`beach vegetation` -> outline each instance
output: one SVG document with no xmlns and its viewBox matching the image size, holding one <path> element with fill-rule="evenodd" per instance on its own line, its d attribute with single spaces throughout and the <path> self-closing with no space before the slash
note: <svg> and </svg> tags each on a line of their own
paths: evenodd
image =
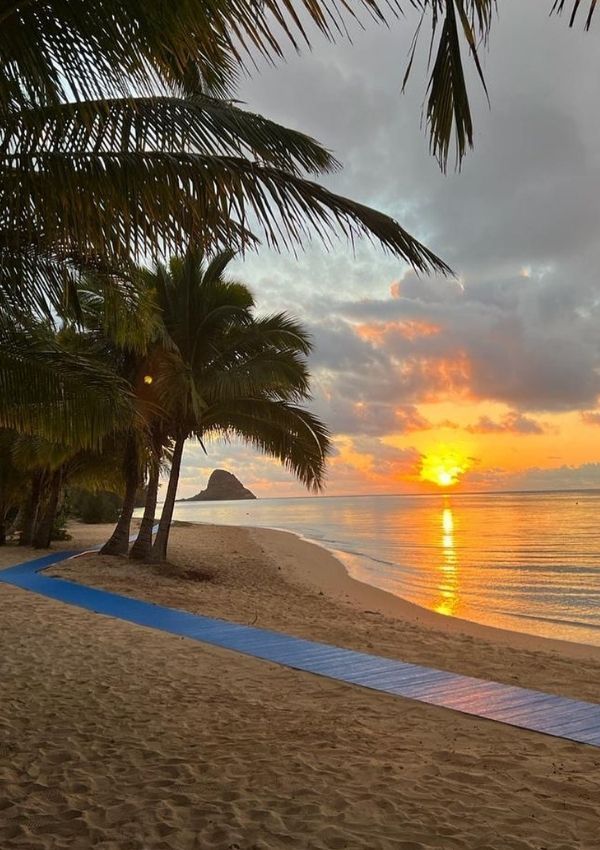
<svg viewBox="0 0 600 850">
<path fill-rule="evenodd" d="M 191 248 L 182 256 L 153 268 L 133 267 L 128 281 L 107 283 L 97 271 L 82 277 L 77 296 L 78 310 L 55 320 L 27 321 L 26 336 L 15 334 L 24 356 L 12 359 L 16 366 L 4 374 L 5 385 L 12 391 L 13 429 L 3 429 L 2 490 L 2 517 L 14 514 L 22 545 L 49 546 L 67 493 L 78 487 L 94 493 L 110 490 L 123 498 L 116 529 L 101 551 L 105 554 L 128 554 L 133 511 L 143 489 L 145 511 L 130 557 L 145 560 L 165 560 L 185 440 L 194 437 L 206 448 L 211 439 L 241 439 L 283 463 L 310 490 L 322 487 L 329 439 L 325 425 L 305 408 L 310 398 L 307 358 L 312 344 L 303 326 L 285 313 L 257 316 L 253 296 L 245 285 L 226 277 L 225 270 L 235 254 L 231 250 L 207 258 L 203 248 Z M 156 541 L 152 536 L 161 473 L 168 473 L 168 483 Z M 34 341 L 34 356 L 45 348 L 53 353 L 51 370 L 46 368 L 43 358 L 29 357 L 25 341 Z M 18 382 L 29 377 L 29 407 L 23 413 Z M 84 378 L 96 374 L 102 378 L 89 386 Z M 87 513 L 75 504 L 71 506 L 76 515 Z"/>
<path fill-rule="evenodd" d="M 223 250 L 249 250 L 264 242 L 277 249 L 297 248 L 314 235 L 327 245 L 335 235 L 369 237 L 422 272 L 449 272 L 448 267 L 390 217 L 327 190 L 313 180 L 340 167 L 330 151 L 308 136 L 246 110 L 235 99 L 235 84 L 251 49 L 273 59 L 283 55 L 270 15 L 276 14 L 284 24 L 284 40 L 295 45 L 304 28 L 292 7 L 269 2 L 251 10 L 245 3 L 191 1 L 186 6 L 102 0 L 96 3 L 27 0 L 0 8 L 2 65 L 0 73 L 0 190 L 3 210 L 0 231 L 0 429 L 17 435 L 17 453 L 29 442 L 29 459 L 20 468 L 26 479 L 24 504 L 18 511 L 23 544 L 47 545 L 65 487 L 113 446 L 113 465 L 125 483 L 126 505 L 134 504 L 130 494 L 147 478 L 149 499 L 161 472 L 156 458 L 168 458 L 162 423 L 148 403 L 158 396 L 152 369 L 136 372 L 154 332 L 139 321 L 141 309 L 127 310 L 140 292 L 137 267 L 141 260 L 156 266 L 194 240 L 209 257 Z M 9 518 L 15 510 L 8 495 L 13 449 L 8 449 L 2 509 Z M 304 8 L 326 35 L 334 33 L 317 2 Z M 384 19 L 374 0 L 360 0 L 359 4 Z M 224 431 L 247 426 L 229 422 Z M 272 425 L 271 448 L 278 450 Z"/>
<path fill-rule="evenodd" d="M 146 285 L 153 289 L 164 326 L 163 346 L 153 348 L 151 365 L 144 370 L 154 375 L 152 386 L 158 413 L 149 424 L 154 457 L 150 469 L 144 517 L 130 556 L 138 559 L 165 560 L 185 441 L 194 437 L 204 448 L 208 440 L 239 438 L 283 463 L 307 488 L 317 490 L 322 486 L 329 443 L 328 431 L 322 422 L 304 407 L 310 397 L 307 357 L 311 349 L 310 337 L 300 323 L 284 313 L 256 316 L 254 299 L 247 286 L 225 277 L 225 270 L 234 252 L 221 252 L 208 261 L 202 249 L 194 249 L 144 274 Z M 152 545 L 152 527 L 155 519 L 159 473 L 165 452 L 169 452 L 169 476 L 158 532 Z"/>
</svg>

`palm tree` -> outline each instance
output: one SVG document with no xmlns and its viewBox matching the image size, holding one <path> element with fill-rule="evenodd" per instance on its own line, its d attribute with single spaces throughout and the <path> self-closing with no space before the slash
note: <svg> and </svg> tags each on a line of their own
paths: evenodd
<svg viewBox="0 0 600 850">
<path fill-rule="evenodd" d="M 152 462 L 148 424 L 158 411 L 155 397 L 151 387 L 143 380 L 147 370 L 151 347 L 160 341 L 166 345 L 161 318 L 156 308 L 153 291 L 133 277 L 123 289 L 107 286 L 103 276 L 88 274 L 84 279 L 84 287 L 78 294 L 81 311 L 80 321 L 75 331 L 80 334 L 83 329 L 95 342 L 120 378 L 127 386 L 135 413 L 122 431 L 115 438 L 123 448 L 121 463 L 121 473 L 123 485 L 123 500 L 118 521 L 112 535 L 100 551 L 104 554 L 126 555 L 129 548 L 130 528 L 138 489 L 143 481 L 145 469 Z"/>
<path fill-rule="evenodd" d="M 247 223 L 253 219 L 268 243 L 280 248 L 301 244 L 311 231 L 326 240 L 334 232 L 369 235 L 422 271 L 448 271 L 447 266 L 388 217 L 332 193 L 306 178 L 338 167 L 332 155 L 311 138 L 241 109 L 228 95 L 240 65 L 239 38 L 267 53 L 280 52 L 268 21 L 270 1 L 249 8 L 247 3 L 194 1 L 172 11 L 163 3 L 119 3 L 103 0 L 97 3 L 25 0 L 0 4 L 0 46 L 4 60 L 0 74 L 0 192 L 3 214 L 0 230 L 0 294 L 12 304 L 58 311 L 75 291 L 78 269 L 90 265 L 127 276 L 130 258 L 158 257 L 193 238 L 207 247 L 250 246 L 257 242 Z M 378 9 L 374 0 L 361 0 L 367 8 Z"/>
<path fill-rule="evenodd" d="M 135 430 L 131 429 L 123 435 L 124 443 L 122 466 L 122 475 L 124 486 L 123 499 L 117 523 L 111 536 L 101 549 L 101 554 L 114 555 L 127 555 L 129 548 L 129 540 L 131 523 L 135 507 L 137 491 L 143 480 L 138 436 Z"/>
<path fill-rule="evenodd" d="M 146 507 L 139 536 L 131 552 L 133 558 L 165 560 L 166 552 L 185 440 L 191 436 L 203 440 L 209 437 L 240 437 L 284 463 L 310 488 L 318 489 L 322 483 L 325 459 L 329 446 L 327 430 L 319 420 L 298 405 L 309 398 L 309 377 L 305 358 L 310 350 L 310 341 L 302 326 L 283 314 L 258 319 L 253 314 L 254 301 L 248 289 L 237 282 L 223 279 L 224 272 L 233 255 L 231 251 L 220 253 L 205 265 L 203 250 L 195 249 L 148 274 L 147 281 L 156 291 L 156 298 L 171 345 L 155 363 L 153 380 L 162 414 L 152 423 L 157 455 L 150 477 Z M 152 548 L 151 540 L 158 486 L 158 472 L 162 449 L 167 444 L 171 450 L 171 470 L 157 537 Z"/>
<path fill-rule="evenodd" d="M 0 310 L 0 321 L 11 344 L 0 351 L 0 387 L 2 394 L 0 421 L 5 428 L 12 428 L 16 436 L 9 454 L 28 483 L 22 488 L 20 519 L 22 545 L 48 546 L 55 515 L 67 483 L 76 479 L 96 487 L 109 481 L 113 489 L 120 489 L 121 481 L 114 471 L 127 462 L 121 458 L 131 432 L 143 447 L 145 400 L 137 393 L 132 377 L 138 367 L 139 358 L 160 325 L 148 293 L 136 289 L 132 283 L 120 286 L 114 281 L 109 285 L 100 275 L 89 275 L 78 293 L 78 311 L 61 320 L 37 320 L 18 312 L 10 316 Z M 112 465 L 103 467 L 102 459 L 110 456 Z"/>
<path fill-rule="evenodd" d="M 21 501 L 23 489 L 26 483 L 26 477 L 23 472 L 14 461 L 13 450 L 17 436 L 14 431 L 0 429 L 0 545 L 6 544 L 7 523 L 10 519 L 11 513 L 15 514 Z"/>
</svg>

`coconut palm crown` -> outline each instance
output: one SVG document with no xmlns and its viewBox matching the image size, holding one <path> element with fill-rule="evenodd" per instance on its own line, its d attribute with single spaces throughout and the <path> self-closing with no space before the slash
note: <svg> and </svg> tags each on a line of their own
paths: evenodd
<svg viewBox="0 0 600 850">
<path fill-rule="evenodd" d="M 317 490 L 322 487 L 329 444 L 328 431 L 321 421 L 303 406 L 310 400 L 310 377 L 306 358 L 311 349 L 310 337 L 300 323 L 283 313 L 262 317 L 254 315 L 254 299 L 245 285 L 223 277 L 234 252 L 222 252 L 207 262 L 202 248 L 193 249 L 152 271 L 141 271 L 146 286 L 153 288 L 169 342 L 153 349 L 146 365 L 159 412 L 150 425 L 159 452 L 169 446 L 172 452 L 170 476 L 157 538 L 152 551 L 152 558 L 164 560 L 184 445 L 188 437 L 198 438 L 204 447 L 207 440 L 238 438 L 283 463 L 308 489 Z M 155 513 L 158 476 L 151 476 L 145 513 L 138 539 L 132 550 L 132 556 L 147 559 L 151 553 L 151 531 Z"/>
</svg>

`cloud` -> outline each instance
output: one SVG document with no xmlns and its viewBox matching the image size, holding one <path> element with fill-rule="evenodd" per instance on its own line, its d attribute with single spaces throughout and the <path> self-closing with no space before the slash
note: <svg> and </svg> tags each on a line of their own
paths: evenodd
<svg viewBox="0 0 600 850">
<path fill-rule="evenodd" d="M 477 144 L 459 174 L 442 175 L 430 154 L 419 123 L 426 72 L 423 56 L 417 59 L 407 96 L 400 95 L 404 64 L 416 19 L 412 14 L 388 30 L 368 24 L 366 32 L 354 31 L 354 44 L 331 45 L 316 37 L 311 54 L 290 54 L 285 64 L 245 80 L 239 96 L 253 109 L 311 134 L 333 149 L 346 168 L 323 181 L 332 189 L 390 213 L 452 264 L 459 279 L 418 278 L 405 264 L 363 241 L 354 246 L 334 242 L 328 250 L 315 241 L 296 257 L 265 249 L 236 261 L 234 275 L 250 284 L 261 311 L 286 310 L 304 320 L 313 335 L 315 349 L 311 361 L 315 408 L 337 435 L 349 435 L 358 454 L 354 466 L 348 444 L 331 465 L 330 490 L 358 491 L 386 486 L 374 470 L 393 475 L 410 468 L 415 456 L 390 455 L 381 438 L 394 433 L 416 441 L 420 431 L 465 422 L 469 403 L 474 409 L 466 433 L 473 442 L 479 434 L 537 435 L 550 429 L 552 414 L 578 410 L 585 425 L 600 424 L 597 401 L 600 396 L 600 295 L 598 222 L 600 218 L 600 120 L 593 109 L 600 62 L 593 34 L 574 33 L 535 4 L 504 0 L 484 67 L 493 107 L 489 110 L 471 67 L 469 71 Z M 274 464 L 238 447 L 222 447 L 189 467 L 186 486 L 211 466 L 231 464 L 247 484 L 281 493 L 297 485 Z M 595 479 L 595 468 L 569 467 L 569 440 L 557 437 L 556 455 L 565 459 L 563 467 L 522 473 L 527 486 Z M 466 474 L 474 486 L 526 486 L 496 465 L 480 464 Z M 441 400 L 461 405 L 461 417 L 446 407 L 438 417 L 420 407 Z M 504 417 L 496 412 L 498 403 L 510 409 Z M 488 415 L 481 410 L 487 402 L 495 406 Z"/>
<path fill-rule="evenodd" d="M 370 344 L 380 357 L 385 356 L 391 369 L 403 363 L 406 376 L 414 375 L 422 388 L 421 401 L 446 385 L 450 393 L 468 391 L 473 398 L 500 401 L 524 410 L 569 410 L 591 405 L 600 392 L 600 356 L 594 333 L 599 311 L 584 308 L 585 300 L 570 312 L 565 307 L 565 316 L 551 319 L 546 308 L 542 310 L 523 279 L 515 275 L 501 286 L 472 285 L 465 279 L 464 289 L 444 287 L 444 282 L 428 286 L 425 300 L 412 294 L 412 273 L 405 277 L 408 286 L 393 298 L 366 298 L 336 304 L 336 311 L 347 321 L 348 329 Z M 533 278 L 531 286 L 537 283 L 544 290 L 556 281 Z M 419 401 L 418 386 L 409 400 Z"/>
<path fill-rule="evenodd" d="M 495 421 L 487 416 L 481 416 L 475 424 L 465 426 L 465 430 L 470 433 L 477 434 L 508 433 L 529 435 L 534 434 L 541 434 L 545 432 L 544 426 L 534 419 L 526 416 L 515 411 L 511 411 L 504 416 L 500 421 Z"/>
<path fill-rule="evenodd" d="M 582 411 L 581 414 L 581 419 L 585 424 L 590 425 L 600 426 L 600 412 L 590 411 Z"/>
<path fill-rule="evenodd" d="M 408 405 L 396 406 L 392 403 L 351 401 L 337 396 L 335 400 L 331 398 L 327 405 L 328 423 L 335 433 L 350 435 L 379 435 L 387 433 L 405 434 L 429 429 L 433 426 L 414 406 Z"/>
<path fill-rule="evenodd" d="M 386 492 L 398 492 L 407 491 L 407 482 L 418 479 L 422 461 L 422 455 L 416 448 L 410 447 L 401 449 L 386 444 L 377 438 L 357 437 L 345 441 L 341 447 L 340 454 L 332 463 L 332 473 L 339 484 L 346 485 L 354 480 L 363 491 L 366 484 L 371 492 L 382 490 Z"/>
<path fill-rule="evenodd" d="M 576 466 L 566 465 L 549 469 L 537 468 L 530 468 L 513 478 L 516 489 L 548 490 L 563 489 L 600 489 L 600 463 L 587 463 Z"/>
</svg>

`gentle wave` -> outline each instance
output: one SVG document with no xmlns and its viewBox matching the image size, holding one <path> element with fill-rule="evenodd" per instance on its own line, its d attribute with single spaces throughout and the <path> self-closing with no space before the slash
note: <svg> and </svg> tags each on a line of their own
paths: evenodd
<svg viewBox="0 0 600 850">
<path fill-rule="evenodd" d="M 283 528 L 294 531 L 335 551 L 353 576 L 437 612 L 494 626 L 600 645 L 600 550 L 597 531 L 600 514 L 600 494 L 597 490 L 576 493 L 502 494 L 420 496 L 311 497 L 233 502 L 176 503 L 175 518 L 190 521 Z"/>
</svg>

